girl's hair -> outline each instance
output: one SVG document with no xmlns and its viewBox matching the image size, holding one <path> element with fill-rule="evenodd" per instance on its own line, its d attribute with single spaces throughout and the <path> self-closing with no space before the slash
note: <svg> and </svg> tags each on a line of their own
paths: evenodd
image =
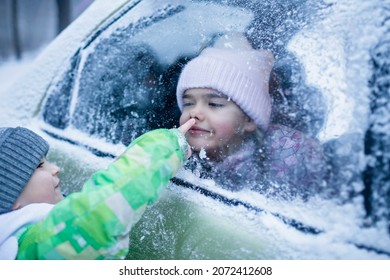
<svg viewBox="0 0 390 280">
<path fill-rule="evenodd" d="M 272 107 L 271 122 L 284 125 L 306 133 L 314 138 L 324 124 L 326 108 L 324 98 L 320 91 L 314 87 L 308 86 L 305 82 L 305 76 L 302 67 L 295 57 L 292 54 L 278 60 L 275 64 L 270 75 L 269 90 L 272 103 Z"/>
</svg>

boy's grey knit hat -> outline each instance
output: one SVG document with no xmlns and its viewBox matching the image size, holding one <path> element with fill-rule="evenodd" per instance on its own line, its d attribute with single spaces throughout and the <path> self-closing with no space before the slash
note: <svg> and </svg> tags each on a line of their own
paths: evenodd
<svg viewBox="0 0 390 280">
<path fill-rule="evenodd" d="M 8 127 L 0 128 L 0 214 L 10 211 L 16 200 L 26 185 L 35 170 L 48 151 L 49 147 L 48 143 L 40 136 L 28 129 L 20 127 L 12 128 Z"/>
</svg>

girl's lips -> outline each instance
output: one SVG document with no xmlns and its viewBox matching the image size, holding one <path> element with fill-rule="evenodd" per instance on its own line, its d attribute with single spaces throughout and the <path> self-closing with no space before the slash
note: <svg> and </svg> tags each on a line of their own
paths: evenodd
<svg viewBox="0 0 390 280">
<path fill-rule="evenodd" d="M 203 135 L 209 133 L 211 133 L 207 130 L 199 127 L 192 127 L 189 131 L 190 134 L 193 135 Z"/>
</svg>

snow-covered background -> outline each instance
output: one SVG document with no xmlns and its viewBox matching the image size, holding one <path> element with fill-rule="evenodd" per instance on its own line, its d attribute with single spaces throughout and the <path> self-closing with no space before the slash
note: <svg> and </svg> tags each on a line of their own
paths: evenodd
<svg viewBox="0 0 390 280">
<path fill-rule="evenodd" d="M 25 57 L 21 60 L 11 59 L 7 61 L 0 64 L 0 96 L 3 92 L 7 92 L 12 86 L 16 82 L 24 76 L 29 70 L 35 58 L 36 54 L 35 52 L 26 54 L 25 53 Z"/>
<path fill-rule="evenodd" d="M 0 93 L 8 91 L 12 84 L 19 80 L 29 71 L 32 64 L 35 59 L 58 34 L 64 28 L 82 14 L 94 0 L 67 0 L 63 1 L 45 0 L 16 1 L 10 0 L 4 0 L 0 2 Z"/>
</svg>

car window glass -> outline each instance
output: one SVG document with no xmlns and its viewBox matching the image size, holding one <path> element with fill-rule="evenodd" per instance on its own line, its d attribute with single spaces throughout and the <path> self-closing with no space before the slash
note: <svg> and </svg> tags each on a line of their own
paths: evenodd
<svg viewBox="0 0 390 280">
<path fill-rule="evenodd" d="M 175 77 L 178 73 L 178 61 L 185 61 L 194 56 L 218 34 L 231 30 L 244 31 L 253 17 L 251 12 L 242 8 L 230 7 L 209 3 L 194 3 L 187 1 L 170 1 L 157 5 L 152 1 L 143 1 L 126 14 L 120 16 L 118 20 L 87 42 L 85 46 L 73 57 L 69 68 L 52 88 L 43 112 L 44 121 L 58 128 L 73 127 L 93 136 L 106 139 L 110 142 L 127 144 L 138 135 L 156 127 L 177 125 L 179 114 L 175 99 Z M 134 10 L 142 11 L 142 18 Z"/>
</svg>

